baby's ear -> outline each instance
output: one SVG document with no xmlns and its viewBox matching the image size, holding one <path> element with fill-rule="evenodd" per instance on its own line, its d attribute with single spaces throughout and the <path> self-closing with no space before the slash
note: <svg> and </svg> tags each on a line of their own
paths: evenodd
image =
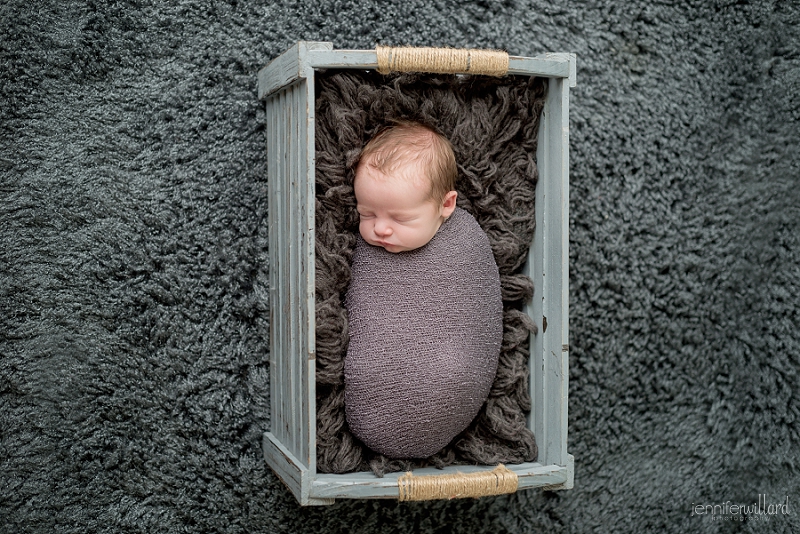
<svg viewBox="0 0 800 534">
<path fill-rule="evenodd" d="M 456 206 L 457 195 L 457 191 L 453 190 L 448 192 L 445 196 L 442 203 L 442 216 L 446 218 L 450 216 L 453 212 Z"/>
</svg>

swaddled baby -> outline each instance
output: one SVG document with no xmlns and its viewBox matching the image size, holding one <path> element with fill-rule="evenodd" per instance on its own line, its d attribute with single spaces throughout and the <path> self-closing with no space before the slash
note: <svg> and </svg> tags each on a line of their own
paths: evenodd
<svg viewBox="0 0 800 534">
<path fill-rule="evenodd" d="M 438 452 L 471 423 L 487 397 L 495 375 L 502 339 L 502 306 L 498 270 L 486 235 L 472 216 L 456 206 L 455 179 L 458 172 L 452 148 L 446 138 L 421 124 L 402 122 L 381 131 L 366 145 L 356 168 L 354 186 L 360 222 L 346 302 L 349 318 L 349 343 L 345 364 L 345 404 L 347 420 L 353 434 L 371 449 L 392 458 L 425 458 Z"/>
</svg>

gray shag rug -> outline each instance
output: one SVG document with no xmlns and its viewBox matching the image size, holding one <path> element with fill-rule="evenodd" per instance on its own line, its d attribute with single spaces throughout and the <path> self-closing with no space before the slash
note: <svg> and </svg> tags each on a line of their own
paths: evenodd
<svg viewBox="0 0 800 534">
<path fill-rule="evenodd" d="M 531 279 L 519 273 L 526 259 L 535 224 L 533 207 L 537 172 L 535 161 L 539 120 L 546 86 L 540 79 L 404 75 L 383 76 L 374 72 L 329 71 L 317 77 L 316 133 L 317 205 L 316 214 L 317 264 L 316 303 L 317 343 L 317 465 L 322 472 L 372 471 L 379 475 L 425 465 L 446 466 L 455 463 L 493 464 L 532 461 L 538 455 L 534 436 L 526 427 L 525 415 L 530 409 L 527 374 L 528 337 L 537 327 L 520 309 L 535 291 Z M 423 462 L 391 460 L 364 447 L 352 434 L 345 421 L 344 386 L 344 362 L 348 337 L 347 313 L 343 303 L 350 280 L 350 266 L 358 230 L 352 166 L 365 143 L 387 122 L 400 119 L 415 120 L 440 130 L 452 143 L 459 169 L 458 205 L 473 214 L 487 235 L 500 272 L 504 322 L 500 361 L 490 395 L 472 425 L 444 449 Z"/>
<path fill-rule="evenodd" d="M 0 3 L 0 531 L 7 533 L 319 533 L 750 532 L 800 532 L 800 160 L 800 5 L 780 0 L 673 2 L 503 0 L 494 2 L 334 0 L 314 2 L 11 0 Z M 267 190 L 264 110 L 255 92 L 257 70 L 298 40 L 331 41 L 339 49 L 370 49 L 375 43 L 497 48 L 528 57 L 548 52 L 576 52 L 579 78 L 570 99 L 570 331 L 569 452 L 575 456 L 575 489 L 561 492 L 530 490 L 507 496 L 437 502 L 341 501 L 329 507 L 302 508 L 264 463 L 259 443 L 269 421 Z M 774 503 L 789 498 L 789 512 L 740 522 L 730 514 L 696 515 L 693 505 L 753 504 L 761 496 Z"/>
</svg>

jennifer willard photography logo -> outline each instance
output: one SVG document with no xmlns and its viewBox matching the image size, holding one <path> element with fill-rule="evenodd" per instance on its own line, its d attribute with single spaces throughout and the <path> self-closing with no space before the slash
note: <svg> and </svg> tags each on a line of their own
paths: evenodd
<svg viewBox="0 0 800 534">
<path fill-rule="evenodd" d="M 698 504 L 692 503 L 691 516 L 708 516 L 711 520 L 744 521 L 768 521 L 771 517 L 789 514 L 789 497 L 787 496 L 782 500 L 768 500 L 766 494 L 758 494 L 758 503 L 744 504 L 734 504 L 729 501 L 718 504 Z"/>
</svg>

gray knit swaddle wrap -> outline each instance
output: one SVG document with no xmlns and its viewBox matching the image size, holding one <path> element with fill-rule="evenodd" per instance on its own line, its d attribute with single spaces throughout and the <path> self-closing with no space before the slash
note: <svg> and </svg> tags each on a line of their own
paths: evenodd
<svg viewBox="0 0 800 534">
<path fill-rule="evenodd" d="M 469 425 L 486 399 L 495 376 L 502 339 L 502 307 L 499 274 L 488 239 L 474 218 L 464 210 L 457 208 L 427 245 L 412 251 L 394 254 L 368 244 L 359 237 L 353 256 L 352 275 L 345 302 L 349 316 L 349 345 L 344 364 L 346 417 L 352 433 L 371 449 L 392 458 L 425 458 L 438 452 Z"/>
</svg>

